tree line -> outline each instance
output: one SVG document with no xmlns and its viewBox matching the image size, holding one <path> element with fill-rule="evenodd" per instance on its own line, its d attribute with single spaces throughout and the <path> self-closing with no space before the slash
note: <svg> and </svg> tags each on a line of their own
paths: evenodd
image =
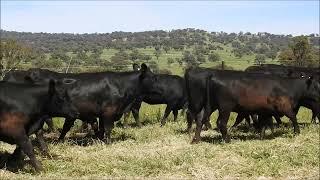
<svg viewBox="0 0 320 180">
<path fill-rule="evenodd" d="M 66 71 L 75 66 L 97 66 L 102 70 L 109 68 L 119 71 L 126 70 L 132 62 L 137 61 L 149 62 L 158 71 L 157 62 L 162 55 L 168 53 L 173 50 L 181 52 L 182 56 L 179 58 L 168 57 L 167 62 L 168 66 L 176 62 L 181 66 L 197 66 L 207 61 L 213 62 L 222 60 L 218 52 L 224 50 L 239 59 L 246 55 L 255 55 L 255 64 L 263 64 L 267 58 L 274 59 L 278 58 L 282 64 L 301 66 L 311 66 L 318 65 L 319 57 L 319 47 L 320 45 L 319 34 L 311 34 L 306 36 L 278 35 L 267 33 L 258 33 L 254 34 L 247 32 L 232 33 L 218 32 L 209 32 L 198 29 L 189 28 L 166 31 L 124 32 L 82 34 L 56 33 L 38 33 L 18 32 L 1 30 L 1 70 L 2 74 L 24 62 L 30 63 L 35 67 L 46 68 L 50 67 L 52 68 L 67 67 Z M 116 51 L 109 60 L 105 60 L 102 56 L 104 49 L 115 49 Z M 153 49 L 153 54 L 146 54 L 137 49 Z M 230 46 L 230 50 L 224 49 Z"/>
</svg>

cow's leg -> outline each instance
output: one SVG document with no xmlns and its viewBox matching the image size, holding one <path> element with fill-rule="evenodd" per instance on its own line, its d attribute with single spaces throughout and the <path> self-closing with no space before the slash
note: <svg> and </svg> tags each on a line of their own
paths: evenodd
<svg viewBox="0 0 320 180">
<path fill-rule="evenodd" d="M 89 130 L 88 122 L 90 121 L 84 120 L 83 119 L 80 129 L 78 131 L 79 133 L 88 132 Z"/>
<path fill-rule="evenodd" d="M 105 119 L 104 122 L 105 135 L 106 135 L 104 140 L 106 144 L 111 144 L 111 133 L 114 127 L 114 123 L 113 119 Z"/>
<path fill-rule="evenodd" d="M 222 139 L 227 143 L 231 142 L 230 141 L 230 138 L 227 133 L 227 122 L 228 122 L 231 111 L 229 110 L 221 110 L 220 108 L 219 112 L 219 116 L 217 121 L 219 121 L 219 123 L 218 127 L 222 135 Z"/>
<path fill-rule="evenodd" d="M 236 116 L 236 120 L 234 124 L 231 128 L 232 130 L 236 127 L 242 122 L 244 118 L 247 118 L 247 115 L 243 113 L 238 113 L 237 118 Z"/>
<path fill-rule="evenodd" d="M 268 125 L 270 128 L 272 137 L 274 137 L 274 129 L 272 116 L 269 116 L 267 120 L 268 120 L 267 123 L 268 121 Z"/>
<path fill-rule="evenodd" d="M 11 168 L 15 170 L 17 168 L 19 169 L 23 167 L 24 163 L 24 159 L 25 155 L 22 150 L 21 147 L 17 146 L 13 153 L 13 154 L 10 155 L 7 160 L 7 167 L 11 169 Z"/>
<path fill-rule="evenodd" d="M 205 126 L 204 130 L 206 131 L 207 130 L 212 129 L 212 126 L 210 122 L 210 115 L 207 120 L 206 120 L 204 124 Z"/>
<path fill-rule="evenodd" d="M 99 117 L 99 131 L 97 137 L 101 140 L 103 140 L 104 139 L 105 131 L 103 117 Z"/>
<path fill-rule="evenodd" d="M 65 119 L 65 123 L 64 123 L 62 131 L 58 139 L 59 141 L 63 141 L 67 133 L 68 132 L 69 132 L 75 121 L 75 119 L 71 119 L 67 118 Z"/>
<path fill-rule="evenodd" d="M 96 119 L 93 120 L 95 121 L 91 121 L 91 124 L 90 122 L 92 128 L 94 132 L 94 137 L 96 138 L 98 136 L 99 130 L 98 123 Z"/>
<path fill-rule="evenodd" d="M 290 113 L 289 111 L 286 115 L 291 121 L 293 125 L 295 135 L 296 134 L 300 134 L 300 130 L 297 122 L 296 114 L 292 111 Z"/>
<path fill-rule="evenodd" d="M 130 116 L 130 111 L 125 113 L 124 114 L 123 120 L 124 118 L 123 122 L 123 126 L 124 128 L 128 128 L 128 120 Z"/>
<path fill-rule="evenodd" d="M 192 125 L 194 118 L 193 114 L 188 110 L 186 113 L 187 123 L 187 128 L 186 130 L 190 135 L 192 131 Z"/>
<path fill-rule="evenodd" d="M 260 129 L 260 140 L 263 140 L 265 137 L 265 133 L 266 127 L 267 126 L 263 125 L 262 126 Z"/>
<path fill-rule="evenodd" d="M 277 123 L 277 127 L 280 127 L 282 123 L 281 119 L 279 115 L 274 115 L 274 117 Z"/>
<path fill-rule="evenodd" d="M 202 113 L 198 113 L 196 116 L 195 120 L 196 122 L 196 128 L 195 135 L 191 143 L 197 143 L 199 142 L 201 138 L 200 136 L 203 124 L 203 118 Z"/>
<path fill-rule="evenodd" d="M 43 170 L 41 163 L 36 159 L 34 152 L 33 147 L 29 139 L 26 134 L 25 132 L 24 134 L 17 138 L 17 146 L 21 147 L 22 151 L 29 157 L 31 164 L 35 169 L 38 172 L 42 170 Z"/>
<path fill-rule="evenodd" d="M 318 118 L 319 123 L 320 121 L 320 112 L 317 111 L 319 110 L 312 109 L 312 118 L 311 122 L 315 124 L 316 124 L 316 118 Z"/>
<path fill-rule="evenodd" d="M 274 134 L 273 120 L 271 115 L 261 115 L 259 116 L 260 130 L 260 139 L 264 139 L 265 137 L 265 131 L 267 126 L 271 129 L 272 137 Z"/>
<path fill-rule="evenodd" d="M 50 117 L 46 118 L 45 119 L 45 123 L 47 124 L 49 132 L 55 132 L 55 130 L 52 118 Z"/>
<path fill-rule="evenodd" d="M 136 122 L 137 127 L 141 127 L 142 125 L 140 121 L 139 115 L 139 111 L 140 107 L 138 108 L 133 108 L 132 110 L 132 114 Z"/>
<path fill-rule="evenodd" d="M 315 123 L 314 124 L 316 123 L 316 117 L 315 112 L 312 111 L 312 116 L 311 123 Z"/>
<path fill-rule="evenodd" d="M 42 154 L 48 157 L 50 157 L 48 147 L 44 140 L 43 133 L 42 129 L 41 129 L 37 132 L 36 133 L 36 141 L 38 142 L 39 146 L 39 148 Z"/>
<path fill-rule="evenodd" d="M 250 120 L 251 122 L 250 115 L 246 115 L 248 116 L 245 116 L 246 123 L 248 127 L 249 129 L 251 125 L 251 124 Z"/>
<path fill-rule="evenodd" d="M 178 112 L 179 111 L 175 109 L 172 111 L 174 116 L 174 121 L 177 121 Z"/>
<path fill-rule="evenodd" d="M 258 128 L 259 124 L 258 119 L 258 115 L 257 114 L 253 114 L 252 116 L 251 114 L 252 124 L 253 126 L 257 131 L 259 127 Z"/>
<path fill-rule="evenodd" d="M 171 107 L 167 106 L 165 110 L 164 116 L 163 117 L 161 121 L 161 126 L 164 126 L 166 124 L 166 120 L 169 115 L 171 111 Z"/>
</svg>

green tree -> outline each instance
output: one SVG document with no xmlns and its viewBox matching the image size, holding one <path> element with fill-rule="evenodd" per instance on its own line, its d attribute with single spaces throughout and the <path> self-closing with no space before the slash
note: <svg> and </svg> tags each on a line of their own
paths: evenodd
<svg viewBox="0 0 320 180">
<path fill-rule="evenodd" d="M 153 58 L 149 55 L 142 55 L 141 59 L 147 61 L 147 62 L 151 60 Z"/>
<path fill-rule="evenodd" d="M 266 57 L 267 57 L 273 60 L 276 58 L 277 54 L 277 52 L 275 51 L 269 51 L 266 53 Z"/>
<path fill-rule="evenodd" d="M 290 49 L 286 49 L 282 51 L 281 51 L 279 55 L 279 60 L 282 61 L 294 60 L 294 56 L 292 50 Z"/>
<path fill-rule="evenodd" d="M 141 55 L 137 49 L 135 49 L 129 54 L 131 55 L 129 55 L 131 60 L 134 61 L 141 58 Z"/>
<path fill-rule="evenodd" d="M 163 49 L 165 52 L 165 53 L 169 53 L 168 52 L 170 49 L 170 47 L 168 46 L 164 46 Z"/>
<path fill-rule="evenodd" d="M 170 57 L 168 59 L 167 57 L 167 62 L 168 66 L 169 66 L 174 63 L 174 59 Z"/>
<path fill-rule="evenodd" d="M 209 54 L 208 59 L 209 61 L 214 62 L 222 60 L 221 59 L 218 53 L 213 52 Z"/>
<path fill-rule="evenodd" d="M 189 66 L 198 66 L 199 64 L 199 62 L 197 62 L 195 56 L 189 51 L 185 51 L 183 54 L 183 56 L 181 60 L 187 64 Z"/>
<path fill-rule="evenodd" d="M 311 48 L 310 45 L 308 38 L 305 36 L 298 36 L 293 38 L 293 43 L 289 46 L 291 49 L 293 53 L 294 59 L 295 60 L 297 65 L 299 66 L 303 66 L 304 62 L 302 61 L 305 61 L 309 59 L 310 57 Z"/>
<path fill-rule="evenodd" d="M 243 49 L 235 49 L 231 51 L 233 52 L 235 57 L 240 58 L 242 58 L 244 54 L 245 53 L 241 50 Z"/>
<path fill-rule="evenodd" d="M 233 48 L 240 48 L 241 44 L 239 41 L 232 41 L 231 45 L 232 45 Z"/>
<path fill-rule="evenodd" d="M 264 63 L 265 63 L 266 58 L 265 55 L 261 54 L 257 54 L 255 57 L 255 63 L 260 65 Z"/>
<path fill-rule="evenodd" d="M 196 56 L 196 61 L 198 61 L 200 63 L 204 63 L 206 60 L 205 56 L 203 54 L 199 54 L 197 55 Z"/>
<path fill-rule="evenodd" d="M 87 51 L 81 50 L 79 50 L 79 52 L 78 50 L 75 58 L 75 61 L 79 61 L 75 63 L 79 64 L 82 64 L 86 62 L 88 62 L 86 61 L 90 58 L 89 57 L 86 52 Z"/>
<path fill-rule="evenodd" d="M 32 53 L 33 53 L 31 49 L 21 44 L 14 40 L 6 40 L 8 41 L 1 40 L 1 44 L 0 63 L 0 80 L 2 80 L 6 73 L 7 73 L 16 68 L 23 61 L 28 61 L 32 59 L 33 58 Z"/>
<path fill-rule="evenodd" d="M 157 63 L 158 62 L 152 61 L 150 61 L 149 64 L 149 68 L 155 73 L 159 73 L 159 67 Z"/>
<path fill-rule="evenodd" d="M 162 53 L 160 49 L 157 50 L 156 51 L 155 49 L 154 54 L 157 59 L 158 61 L 158 59 L 161 55 L 161 53 Z"/>
</svg>

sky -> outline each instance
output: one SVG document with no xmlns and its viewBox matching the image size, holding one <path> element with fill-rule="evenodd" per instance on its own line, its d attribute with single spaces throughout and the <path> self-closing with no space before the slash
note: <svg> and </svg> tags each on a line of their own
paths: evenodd
<svg viewBox="0 0 320 180">
<path fill-rule="evenodd" d="M 299 35 L 304 34 L 319 33 L 319 1 L 7 1 L 1 0 L 1 29 L 13 31 L 35 32 L 68 33 L 109 33 L 115 31 L 120 31 L 135 32 L 153 30 L 167 30 L 187 28 L 195 28 L 209 31 L 240 32 L 240 31 L 253 33 L 262 32 L 267 32 L 277 34 L 288 34 Z"/>
</svg>

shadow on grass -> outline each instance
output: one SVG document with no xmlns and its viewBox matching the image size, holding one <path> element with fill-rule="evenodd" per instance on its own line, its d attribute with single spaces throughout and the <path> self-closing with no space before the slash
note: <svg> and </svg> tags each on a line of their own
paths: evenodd
<svg viewBox="0 0 320 180">
<path fill-rule="evenodd" d="M 228 131 L 228 133 L 232 140 L 239 140 L 243 141 L 252 140 L 260 140 L 260 135 L 254 128 L 250 128 L 241 126 L 236 127 L 232 132 Z M 266 133 L 265 137 L 261 140 L 271 140 L 275 138 L 283 136 L 285 134 L 290 134 L 289 132 L 291 127 L 291 123 L 283 123 L 279 128 L 275 128 L 274 134 L 270 133 Z M 217 135 L 213 136 L 212 135 L 209 135 L 205 136 L 201 136 L 201 141 L 204 142 L 215 144 L 219 144 L 223 142 L 222 137 L 221 135 Z M 308 126 L 311 124 L 307 123 L 300 123 L 299 126 L 303 128 Z M 185 130 L 181 130 L 177 132 L 183 133 L 187 133 L 187 131 Z M 191 135 L 194 135 L 194 130 L 193 130 Z M 215 130 L 219 132 L 217 128 Z"/>
<path fill-rule="evenodd" d="M 67 145 L 76 146 L 84 146 L 84 147 L 88 146 L 93 145 L 96 143 L 103 143 L 103 141 L 102 141 L 90 134 L 84 133 L 74 133 L 67 137 L 66 136 L 63 142 L 67 142 L 69 144 Z M 111 137 L 111 141 L 114 142 L 123 141 L 131 139 L 135 140 L 135 136 L 134 138 L 132 135 L 124 133 L 121 133 L 116 135 L 116 137 L 112 136 Z M 45 135 L 44 138 L 46 142 L 53 144 L 62 143 L 56 139 L 58 139 L 58 135 L 56 134 L 52 134 L 50 135 Z"/>
<path fill-rule="evenodd" d="M 159 123 L 160 126 L 160 122 L 156 121 L 155 121 L 151 119 L 145 118 L 147 119 L 142 119 L 144 120 L 140 121 L 141 123 L 141 127 L 149 125 L 151 125 Z M 128 128 L 140 128 L 136 122 L 130 122 L 129 121 L 127 129 Z M 123 128 L 127 128 L 123 126 L 125 125 L 124 124 L 122 119 L 121 121 L 115 122 L 115 127 Z"/>
<path fill-rule="evenodd" d="M 243 141 L 252 140 L 260 140 L 260 136 L 259 134 L 255 134 L 249 133 L 251 134 L 235 134 L 237 135 L 231 134 L 230 136 L 232 141 L 233 140 L 239 140 Z M 222 137 L 221 135 L 217 135 L 215 136 L 205 136 L 201 137 L 201 141 L 214 144 L 220 144 L 223 142 Z M 276 131 L 273 135 L 271 134 L 266 135 L 263 140 L 271 140 L 278 137 L 282 136 L 285 132 L 283 131 Z"/>
</svg>

